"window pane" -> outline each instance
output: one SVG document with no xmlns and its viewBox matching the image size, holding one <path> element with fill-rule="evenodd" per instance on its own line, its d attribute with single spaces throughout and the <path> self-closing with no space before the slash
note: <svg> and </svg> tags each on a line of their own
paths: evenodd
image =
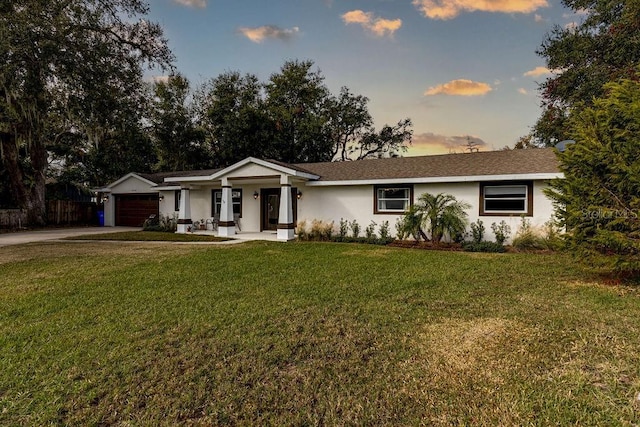
<svg viewBox="0 0 640 427">
<path fill-rule="evenodd" d="M 378 189 L 378 197 L 382 199 L 387 199 L 391 198 L 396 199 L 409 199 L 409 189 L 405 188 L 387 188 L 383 189 Z"/>
<path fill-rule="evenodd" d="M 410 204 L 410 196 L 411 192 L 409 188 L 396 187 L 398 188 L 378 188 L 376 192 L 377 202 L 377 211 L 396 211 L 401 212 L 406 210 Z"/>
<path fill-rule="evenodd" d="M 494 198 L 517 197 L 526 197 L 526 186 L 522 185 L 517 186 L 490 186 L 484 187 L 484 193 L 487 198 Z"/>
<path fill-rule="evenodd" d="M 525 212 L 526 210 L 525 200 L 523 199 L 518 200 L 500 199 L 485 199 L 485 211 L 500 211 L 521 212 Z"/>
<path fill-rule="evenodd" d="M 407 202 L 404 200 L 386 200 L 386 205 L 384 209 L 389 210 L 405 210 L 405 209 Z"/>
<path fill-rule="evenodd" d="M 242 189 L 232 190 L 232 200 L 233 210 L 234 214 L 241 214 L 242 210 Z M 219 217 L 221 209 L 222 190 L 213 190 L 213 217 Z"/>
</svg>

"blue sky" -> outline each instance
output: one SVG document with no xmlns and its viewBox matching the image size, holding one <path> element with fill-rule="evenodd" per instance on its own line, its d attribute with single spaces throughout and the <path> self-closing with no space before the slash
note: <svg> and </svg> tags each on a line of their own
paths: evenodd
<svg viewBox="0 0 640 427">
<path fill-rule="evenodd" d="M 254 74 L 264 82 L 288 60 L 312 60 L 325 77 L 327 85 L 336 96 L 341 86 L 347 86 L 352 92 L 369 97 L 369 109 L 378 128 L 386 123 L 393 124 L 407 117 L 413 120 L 414 140 L 408 155 L 434 154 L 461 151 L 468 136 L 479 143 L 482 150 L 492 150 L 513 145 L 519 137 L 527 134 L 540 113 L 537 84 L 550 75 L 543 60 L 534 53 L 554 25 L 570 26 L 581 18 L 561 6 L 558 0 L 150 0 L 150 19 L 162 25 L 176 58 L 176 69 L 196 85 L 230 70 Z"/>
</svg>

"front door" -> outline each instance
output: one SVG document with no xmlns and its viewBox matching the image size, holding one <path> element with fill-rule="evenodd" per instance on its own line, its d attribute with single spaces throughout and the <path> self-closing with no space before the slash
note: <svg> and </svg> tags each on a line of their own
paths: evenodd
<svg viewBox="0 0 640 427">
<path fill-rule="evenodd" d="M 277 188 L 273 189 L 262 189 L 261 199 L 262 201 L 262 230 L 277 230 L 280 201 L 280 189 Z"/>
<path fill-rule="evenodd" d="M 281 192 L 281 188 L 269 188 L 265 189 L 261 189 L 261 214 L 262 222 L 261 227 L 262 231 L 272 230 L 276 232 L 279 220 L 279 213 Z M 292 196 L 293 218 L 295 223 L 297 219 L 297 200 L 296 196 L 297 192 L 297 188 L 291 188 Z"/>
</svg>

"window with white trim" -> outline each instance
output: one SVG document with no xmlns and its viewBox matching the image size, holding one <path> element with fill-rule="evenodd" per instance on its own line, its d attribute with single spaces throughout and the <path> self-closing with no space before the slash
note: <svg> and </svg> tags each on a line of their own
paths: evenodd
<svg viewBox="0 0 640 427">
<path fill-rule="evenodd" d="M 480 187 L 480 215 L 532 215 L 532 182 L 519 182 L 517 183 L 482 183 Z"/>
<path fill-rule="evenodd" d="M 239 217 L 242 217 L 242 189 L 232 189 L 232 193 L 233 213 L 239 215 Z M 212 190 L 212 216 L 220 218 L 220 214 L 222 195 L 222 190 Z"/>
<path fill-rule="evenodd" d="M 404 185 L 400 186 L 374 186 L 374 213 L 402 213 L 409 209 L 412 203 L 413 195 L 413 186 L 409 185 Z"/>
</svg>

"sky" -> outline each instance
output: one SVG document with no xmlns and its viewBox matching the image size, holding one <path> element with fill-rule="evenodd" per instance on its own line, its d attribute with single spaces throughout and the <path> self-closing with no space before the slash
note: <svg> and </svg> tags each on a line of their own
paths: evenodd
<svg viewBox="0 0 640 427">
<path fill-rule="evenodd" d="M 541 112 L 537 86 L 552 74 L 536 51 L 554 25 L 572 26 L 581 18 L 562 6 L 560 0 L 150 0 L 150 19 L 161 24 L 176 59 L 176 70 L 185 76 L 196 86 L 227 71 L 253 74 L 265 82 L 289 60 L 312 60 L 325 78 L 325 83 L 335 96 L 344 85 L 353 93 L 369 98 L 369 110 L 378 129 L 387 124 L 393 125 L 407 117 L 413 121 L 413 142 L 405 156 L 462 152 L 468 139 L 473 140 L 481 151 L 497 150 L 512 145 L 530 131 Z"/>
</svg>

